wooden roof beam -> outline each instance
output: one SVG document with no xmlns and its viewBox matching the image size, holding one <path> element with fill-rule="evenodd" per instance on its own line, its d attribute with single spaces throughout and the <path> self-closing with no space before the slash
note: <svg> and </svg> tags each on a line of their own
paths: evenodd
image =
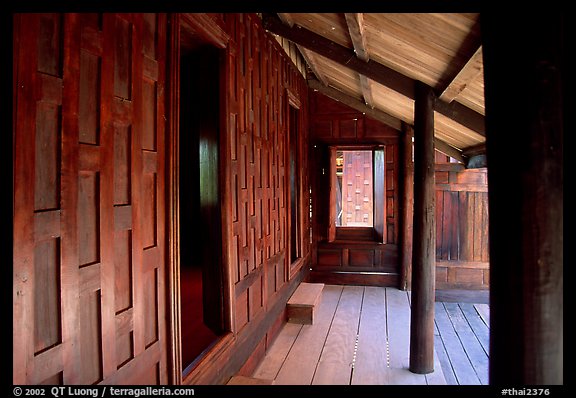
<svg viewBox="0 0 576 398">
<path fill-rule="evenodd" d="M 328 86 L 328 81 L 326 77 L 320 70 L 317 65 L 317 61 L 316 61 L 315 56 L 311 51 L 300 45 L 296 43 L 296 45 L 302 56 L 316 77 L 326 86 Z M 279 17 L 283 24 L 292 28 L 294 24 L 294 21 L 292 17 L 289 13 L 277 13 L 278 17 Z"/>
<path fill-rule="evenodd" d="M 320 92 L 321 93 L 332 99 L 340 102 L 360 112 L 364 113 L 368 116 L 385 124 L 397 130 L 401 130 L 402 126 L 402 122 L 401 120 L 382 111 L 368 106 L 361 101 L 334 88 L 323 85 L 318 80 L 308 80 L 309 87 Z"/>
<path fill-rule="evenodd" d="M 486 143 L 482 143 L 470 147 L 464 148 L 462 152 L 464 156 L 472 157 L 473 156 L 486 154 Z"/>
<path fill-rule="evenodd" d="M 325 86 L 329 85 L 328 79 L 326 77 L 324 73 L 323 74 L 317 64 L 316 55 L 311 51 L 297 44 L 297 47 L 310 68 L 314 74 Z"/>
<path fill-rule="evenodd" d="M 350 36 L 351 37 L 355 52 L 357 57 L 363 61 L 368 62 L 370 57 L 367 48 L 366 43 L 366 39 L 364 35 L 363 14 L 359 13 L 346 13 L 345 16 Z"/>
<path fill-rule="evenodd" d="M 309 87 L 332 99 L 340 102 L 360 112 L 397 130 L 402 131 L 402 121 L 396 117 L 392 116 L 387 113 L 375 108 L 372 108 L 366 105 L 361 101 L 346 94 L 334 88 L 325 86 L 318 81 L 313 79 L 308 81 Z M 465 164 L 465 159 L 462 154 L 462 152 L 438 138 L 434 138 L 435 149 Z"/>
<path fill-rule="evenodd" d="M 282 22 L 283 23 L 291 28 L 293 27 L 294 23 L 294 21 L 292 17 L 289 13 L 277 13 L 278 16 Z"/>
<path fill-rule="evenodd" d="M 363 13 L 346 13 L 345 16 L 350 36 L 354 47 L 354 51 L 357 57 L 363 61 L 368 62 L 369 60 L 369 55 L 364 34 Z M 361 88 L 366 105 L 374 108 L 374 103 L 370 79 L 359 73 Z"/>
<path fill-rule="evenodd" d="M 414 100 L 414 89 L 416 81 L 386 66 L 372 60 L 365 62 L 355 56 L 354 51 L 295 24 L 292 28 L 283 24 L 279 18 L 274 15 L 263 14 L 263 25 L 265 29 L 282 36 L 315 52 L 331 60 L 349 68 L 409 98 Z M 485 134 L 484 116 L 479 113 L 456 102 L 450 103 L 437 99 L 435 110 L 468 128 L 484 136 Z"/>
</svg>

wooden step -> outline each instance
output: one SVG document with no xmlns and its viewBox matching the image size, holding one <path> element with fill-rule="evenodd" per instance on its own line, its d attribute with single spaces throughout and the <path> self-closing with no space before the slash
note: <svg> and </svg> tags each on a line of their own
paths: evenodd
<svg viewBox="0 0 576 398">
<path fill-rule="evenodd" d="M 304 324 L 313 324 L 315 309 L 320 301 L 324 284 L 322 283 L 301 283 L 287 302 L 287 310 L 288 322 Z"/>
<path fill-rule="evenodd" d="M 255 378 L 246 376 L 234 376 L 228 381 L 227 385 L 273 385 L 274 381 L 272 380 Z"/>
</svg>

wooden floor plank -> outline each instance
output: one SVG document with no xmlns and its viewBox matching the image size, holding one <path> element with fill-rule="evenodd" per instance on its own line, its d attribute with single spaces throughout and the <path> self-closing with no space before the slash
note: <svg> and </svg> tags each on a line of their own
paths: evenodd
<svg viewBox="0 0 576 398">
<path fill-rule="evenodd" d="M 447 383 L 443 371 L 437 352 L 434 349 L 434 371 L 431 373 L 425 375 L 426 383 L 429 385 L 446 385 Z M 440 337 L 438 336 L 434 336 L 435 339 Z"/>
<path fill-rule="evenodd" d="M 446 303 L 435 302 L 435 321 L 439 329 L 441 338 L 455 373 L 459 385 L 479 385 L 480 381 L 464 349 L 445 308 Z"/>
<path fill-rule="evenodd" d="M 489 355 L 489 328 L 484 322 L 474 307 L 474 305 L 469 303 L 460 303 L 460 307 L 464 315 L 474 334 L 475 334 L 483 348 L 486 354 Z"/>
<path fill-rule="evenodd" d="M 435 372 L 427 375 L 419 375 L 409 372 L 410 294 L 393 288 L 338 286 L 326 284 L 321 300 L 314 325 L 286 324 L 253 375 L 259 379 L 275 380 L 275 384 L 358 384 L 482 384 L 477 372 L 484 381 L 487 367 L 489 331 L 489 305 L 465 303 L 455 304 L 437 302 L 435 308 Z M 474 362 L 480 360 L 480 364 L 472 364 L 470 358 Z M 343 332 L 346 337 L 337 336 Z"/>
<path fill-rule="evenodd" d="M 302 324 L 286 323 L 271 346 L 263 359 L 253 374 L 252 377 L 259 379 L 269 379 L 274 380 L 278 374 L 288 354 L 300 332 L 303 326 Z"/>
<path fill-rule="evenodd" d="M 390 384 L 400 385 L 411 384 L 425 385 L 426 381 L 425 376 L 409 372 L 410 341 L 410 310 L 408 293 L 392 288 L 386 288 L 387 316 L 387 326 L 389 353 L 390 379 Z"/>
<path fill-rule="evenodd" d="M 434 341 L 436 357 L 439 359 L 440 365 L 442 369 L 446 384 L 451 385 L 459 385 L 457 380 L 449 358 L 440 335 L 436 335 Z"/>
<path fill-rule="evenodd" d="M 316 313 L 314 325 L 303 325 L 301 330 L 275 380 L 276 385 L 310 385 L 312 380 L 337 307 L 343 290 L 343 286 L 326 285 L 323 291 L 321 300 Z"/>
<path fill-rule="evenodd" d="M 444 303 L 445 308 L 466 353 L 479 379 L 482 384 L 488 384 L 488 356 L 484 350 L 478 339 L 470 327 L 458 303 Z"/>
<path fill-rule="evenodd" d="M 312 384 L 317 385 L 335 385 L 350 384 L 355 348 L 356 339 L 362 302 L 364 287 L 360 286 L 345 286 L 339 303 L 327 338 L 313 379 Z"/>
<path fill-rule="evenodd" d="M 352 378 L 351 385 L 382 385 L 389 384 L 389 378 L 387 362 L 387 343 L 386 320 L 386 311 L 385 288 L 381 287 L 371 287 L 365 287 L 363 303 L 362 306 L 355 363 Z"/>
<path fill-rule="evenodd" d="M 485 304 L 475 304 L 474 306 L 476 310 L 489 329 L 490 326 L 490 312 L 489 305 Z"/>
</svg>

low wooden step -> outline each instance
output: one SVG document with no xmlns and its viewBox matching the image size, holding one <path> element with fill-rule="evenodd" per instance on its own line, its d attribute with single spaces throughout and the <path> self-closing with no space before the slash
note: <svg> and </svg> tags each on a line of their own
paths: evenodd
<svg viewBox="0 0 576 398">
<path fill-rule="evenodd" d="M 315 309 L 320 301 L 324 284 L 322 283 L 301 283 L 287 302 L 287 310 L 288 322 L 306 324 L 313 324 Z"/>
<path fill-rule="evenodd" d="M 227 385 L 273 385 L 274 381 L 272 380 L 255 378 L 251 377 L 243 376 L 234 376 L 228 381 Z"/>
</svg>

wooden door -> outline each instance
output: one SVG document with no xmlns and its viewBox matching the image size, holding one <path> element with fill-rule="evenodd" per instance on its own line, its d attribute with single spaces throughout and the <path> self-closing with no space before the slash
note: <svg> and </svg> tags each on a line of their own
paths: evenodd
<svg viewBox="0 0 576 398">
<path fill-rule="evenodd" d="M 13 339 L 14 347 L 14 384 L 107 384 L 166 383 L 165 277 L 164 190 L 164 74 L 166 18 L 163 14 L 27 14 L 15 16 L 15 111 L 14 210 Z"/>
</svg>

